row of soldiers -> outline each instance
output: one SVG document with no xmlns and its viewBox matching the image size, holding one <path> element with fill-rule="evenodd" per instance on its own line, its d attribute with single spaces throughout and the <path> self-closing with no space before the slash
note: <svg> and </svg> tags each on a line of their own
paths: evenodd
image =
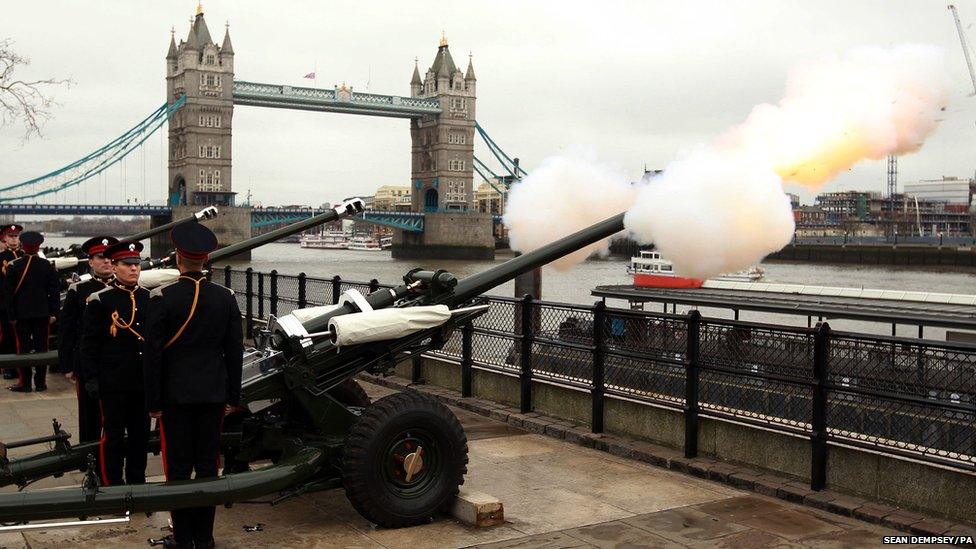
<svg viewBox="0 0 976 549">
<path fill-rule="evenodd" d="M 166 481 L 218 476 L 221 427 L 225 413 L 234 410 L 240 403 L 243 346 L 239 307 L 232 291 L 208 281 L 204 271 L 210 252 L 217 248 L 217 238 L 208 228 L 195 222 L 176 226 L 169 234 L 175 247 L 179 279 L 150 291 L 139 285 L 142 244 L 99 235 L 81 246 L 88 256 L 92 279 L 69 286 L 60 309 L 59 366 L 77 386 L 80 442 L 99 441 L 98 464 L 102 485 L 139 484 L 146 482 L 147 446 L 153 418 L 158 426 Z M 4 312 L 9 322 L 2 327 L 15 333 L 15 353 L 42 352 L 59 311 L 58 275 L 52 264 L 37 256 L 42 236 L 12 224 L 2 231 L 8 249 L 1 253 Z M 173 536 L 165 542 L 172 547 L 213 547 L 214 506 L 172 510 Z M 35 365 L 32 379 L 30 368 L 18 368 L 16 391 L 46 390 L 45 367 Z M 19 236 L 20 250 L 11 244 Z"/>
</svg>

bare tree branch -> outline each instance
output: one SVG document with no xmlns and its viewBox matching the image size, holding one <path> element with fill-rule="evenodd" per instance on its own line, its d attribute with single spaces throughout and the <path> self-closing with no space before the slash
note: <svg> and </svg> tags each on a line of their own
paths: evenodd
<svg viewBox="0 0 976 549">
<path fill-rule="evenodd" d="M 14 78 L 14 72 L 18 66 L 28 66 L 31 60 L 16 53 L 12 48 L 13 41 L 4 38 L 0 43 L 0 128 L 21 120 L 25 129 L 24 140 L 34 136 L 42 136 L 41 129 L 46 121 L 52 117 L 51 108 L 58 104 L 47 91 L 53 86 L 70 86 L 73 82 L 69 79 L 60 79 L 50 78 L 30 81 Z"/>
</svg>

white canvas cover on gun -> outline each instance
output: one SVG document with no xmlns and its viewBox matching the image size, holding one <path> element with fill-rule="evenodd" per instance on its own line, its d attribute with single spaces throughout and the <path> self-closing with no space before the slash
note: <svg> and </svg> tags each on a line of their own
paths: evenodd
<svg viewBox="0 0 976 549">
<path fill-rule="evenodd" d="M 140 272 L 139 279 L 139 285 L 145 288 L 150 289 L 175 281 L 179 278 L 180 274 L 179 269 L 153 269 Z"/>
<path fill-rule="evenodd" d="M 329 328 L 332 333 L 333 342 L 337 347 L 399 338 L 423 330 L 439 326 L 444 323 L 451 317 L 452 313 L 446 305 L 435 305 L 399 308 L 380 309 L 368 312 L 343 315 L 332 318 L 329 322 Z"/>
</svg>

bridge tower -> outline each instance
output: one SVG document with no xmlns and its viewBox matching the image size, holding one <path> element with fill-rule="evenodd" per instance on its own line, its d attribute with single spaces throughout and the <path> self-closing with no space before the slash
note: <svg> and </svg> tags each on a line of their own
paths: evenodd
<svg viewBox="0 0 976 549">
<path fill-rule="evenodd" d="M 207 205 L 215 205 L 221 210 L 220 218 L 209 224 L 214 230 L 222 246 L 250 237 L 250 208 L 233 208 L 236 194 L 232 186 L 232 139 L 234 56 L 228 25 L 221 45 L 217 45 L 212 39 L 205 20 L 202 6 L 198 5 L 186 40 L 176 43 L 173 31 L 166 59 L 167 100 L 172 101 L 185 93 L 187 102 L 169 121 L 168 203 L 173 209 L 174 218 L 182 217 Z M 163 236 L 159 242 L 153 241 L 153 251 L 168 249 Z"/>
<path fill-rule="evenodd" d="M 411 97 L 435 98 L 441 103 L 441 114 L 411 119 L 412 158 L 411 189 L 412 211 L 425 213 L 425 229 L 422 234 L 397 231 L 394 239 L 393 256 L 399 258 L 444 258 L 489 259 L 494 257 L 494 243 L 490 215 L 477 213 L 474 197 L 473 165 L 476 111 L 476 79 L 471 58 L 463 74 L 453 60 L 446 37 L 442 36 L 434 61 L 421 81 L 418 61 L 416 61 L 410 85 Z"/>
</svg>

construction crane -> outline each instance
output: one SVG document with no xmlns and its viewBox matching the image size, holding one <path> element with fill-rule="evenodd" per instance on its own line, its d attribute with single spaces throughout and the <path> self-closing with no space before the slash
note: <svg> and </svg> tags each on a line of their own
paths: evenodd
<svg viewBox="0 0 976 549">
<path fill-rule="evenodd" d="M 969 47 L 955 6 L 950 4 L 948 7 L 949 11 L 952 13 L 959 37 L 967 66 L 974 90 L 974 94 L 976 94 L 976 73 L 974 70 Z"/>
</svg>

